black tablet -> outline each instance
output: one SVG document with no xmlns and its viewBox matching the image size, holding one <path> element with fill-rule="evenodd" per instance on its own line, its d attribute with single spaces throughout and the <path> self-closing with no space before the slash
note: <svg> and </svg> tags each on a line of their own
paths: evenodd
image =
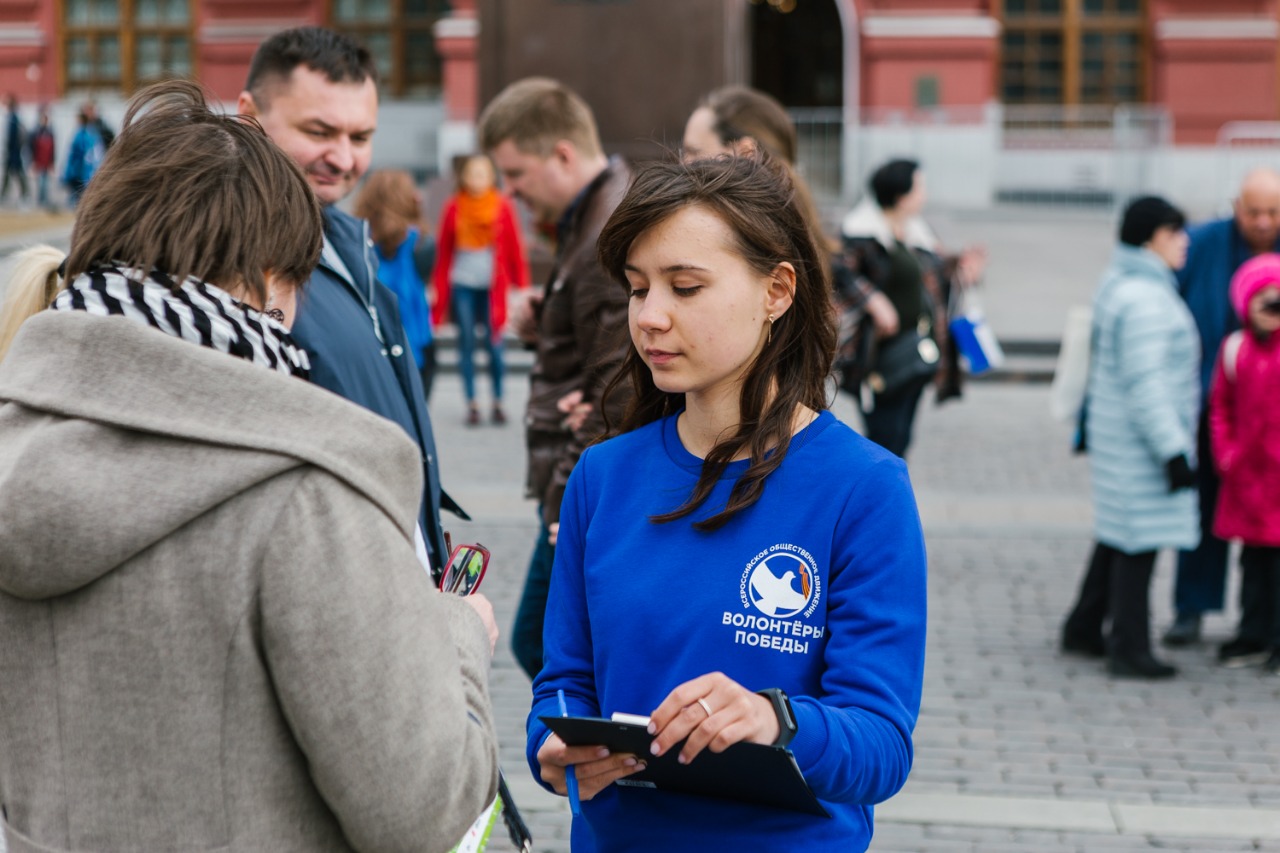
<svg viewBox="0 0 1280 853">
<path fill-rule="evenodd" d="M 678 763 L 679 746 L 656 758 L 649 751 L 653 739 L 644 725 L 601 718 L 539 716 L 541 720 L 568 745 L 604 745 L 615 753 L 633 753 L 647 762 L 646 770 L 619 780 L 614 784 L 641 792 L 645 788 L 728 799 L 829 817 L 828 813 L 806 783 L 791 752 L 785 748 L 745 743 L 734 744 L 719 754 L 705 748 L 688 766 Z"/>
</svg>

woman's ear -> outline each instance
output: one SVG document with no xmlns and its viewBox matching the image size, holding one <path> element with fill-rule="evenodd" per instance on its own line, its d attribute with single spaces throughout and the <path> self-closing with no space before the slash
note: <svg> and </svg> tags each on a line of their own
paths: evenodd
<svg viewBox="0 0 1280 853">
<path fill-rule="evenodd" d="M 796 272 L 794 266 L 788 262 L 782 262 L 775 267 L 770 276 L 766 291 L 766 312 L 779 319 L 793 304 L 796 285 Z"/>
<path fill-rule="evenodd" d="M 729 145 L 732 150 L 735 157 L 749 157 L 754 155 L 757 151 L 759 146 L 756 140 L 750 136 L 743 136 Z"/>
</svg>

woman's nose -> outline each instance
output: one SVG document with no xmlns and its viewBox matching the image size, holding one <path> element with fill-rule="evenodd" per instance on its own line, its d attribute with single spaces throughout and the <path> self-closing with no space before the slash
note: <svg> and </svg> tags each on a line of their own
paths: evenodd
<svg viewBox="0 0 1280 853">
<path fill-rule="evenodd" d="M 666 301 L 660 294 L 655 295 L 654 289 L 650 289 L 640 306 L 637 316 L 637 324 L 643 329 L 647 331 L 664 329 L 669 326 L 670 319 Z"/>
</svg>

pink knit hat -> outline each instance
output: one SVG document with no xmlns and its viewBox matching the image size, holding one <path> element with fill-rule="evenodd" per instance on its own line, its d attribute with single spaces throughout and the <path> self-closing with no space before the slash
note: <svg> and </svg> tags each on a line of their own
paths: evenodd
<svg viewBox="0 0 1280 853">
<path fill-rule="evenodd" d="M 1256 256 L 1240 266 L 1231 279 L 1229 295 L 1230 301 L 1238 316 L 1243 320 L 1247 320 L 1248 306 L 1249 302 L 1258 291 L 1269 285 L 1280 286 L 1280 254 L 1268 253 Z"/>
</svg>

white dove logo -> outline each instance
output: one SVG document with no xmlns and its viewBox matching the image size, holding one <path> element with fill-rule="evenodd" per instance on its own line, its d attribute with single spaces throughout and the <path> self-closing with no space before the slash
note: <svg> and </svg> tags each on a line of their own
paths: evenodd
<svg viewBox="0 0 1280 853">
<path fill-rule="evenodd" d="M 749 582 L 752 601 L 759 610 L 769 617 L 789 617 L 801 611 L 808 603 L 812 590 L 807 568 L 801 561 L 791 558 L 800 574 L 797 587 L 797 572 L 789 567 L 778 576 L 768 566 L 768 561 L 760 562 L 752 572 Z"/>
</svg>

